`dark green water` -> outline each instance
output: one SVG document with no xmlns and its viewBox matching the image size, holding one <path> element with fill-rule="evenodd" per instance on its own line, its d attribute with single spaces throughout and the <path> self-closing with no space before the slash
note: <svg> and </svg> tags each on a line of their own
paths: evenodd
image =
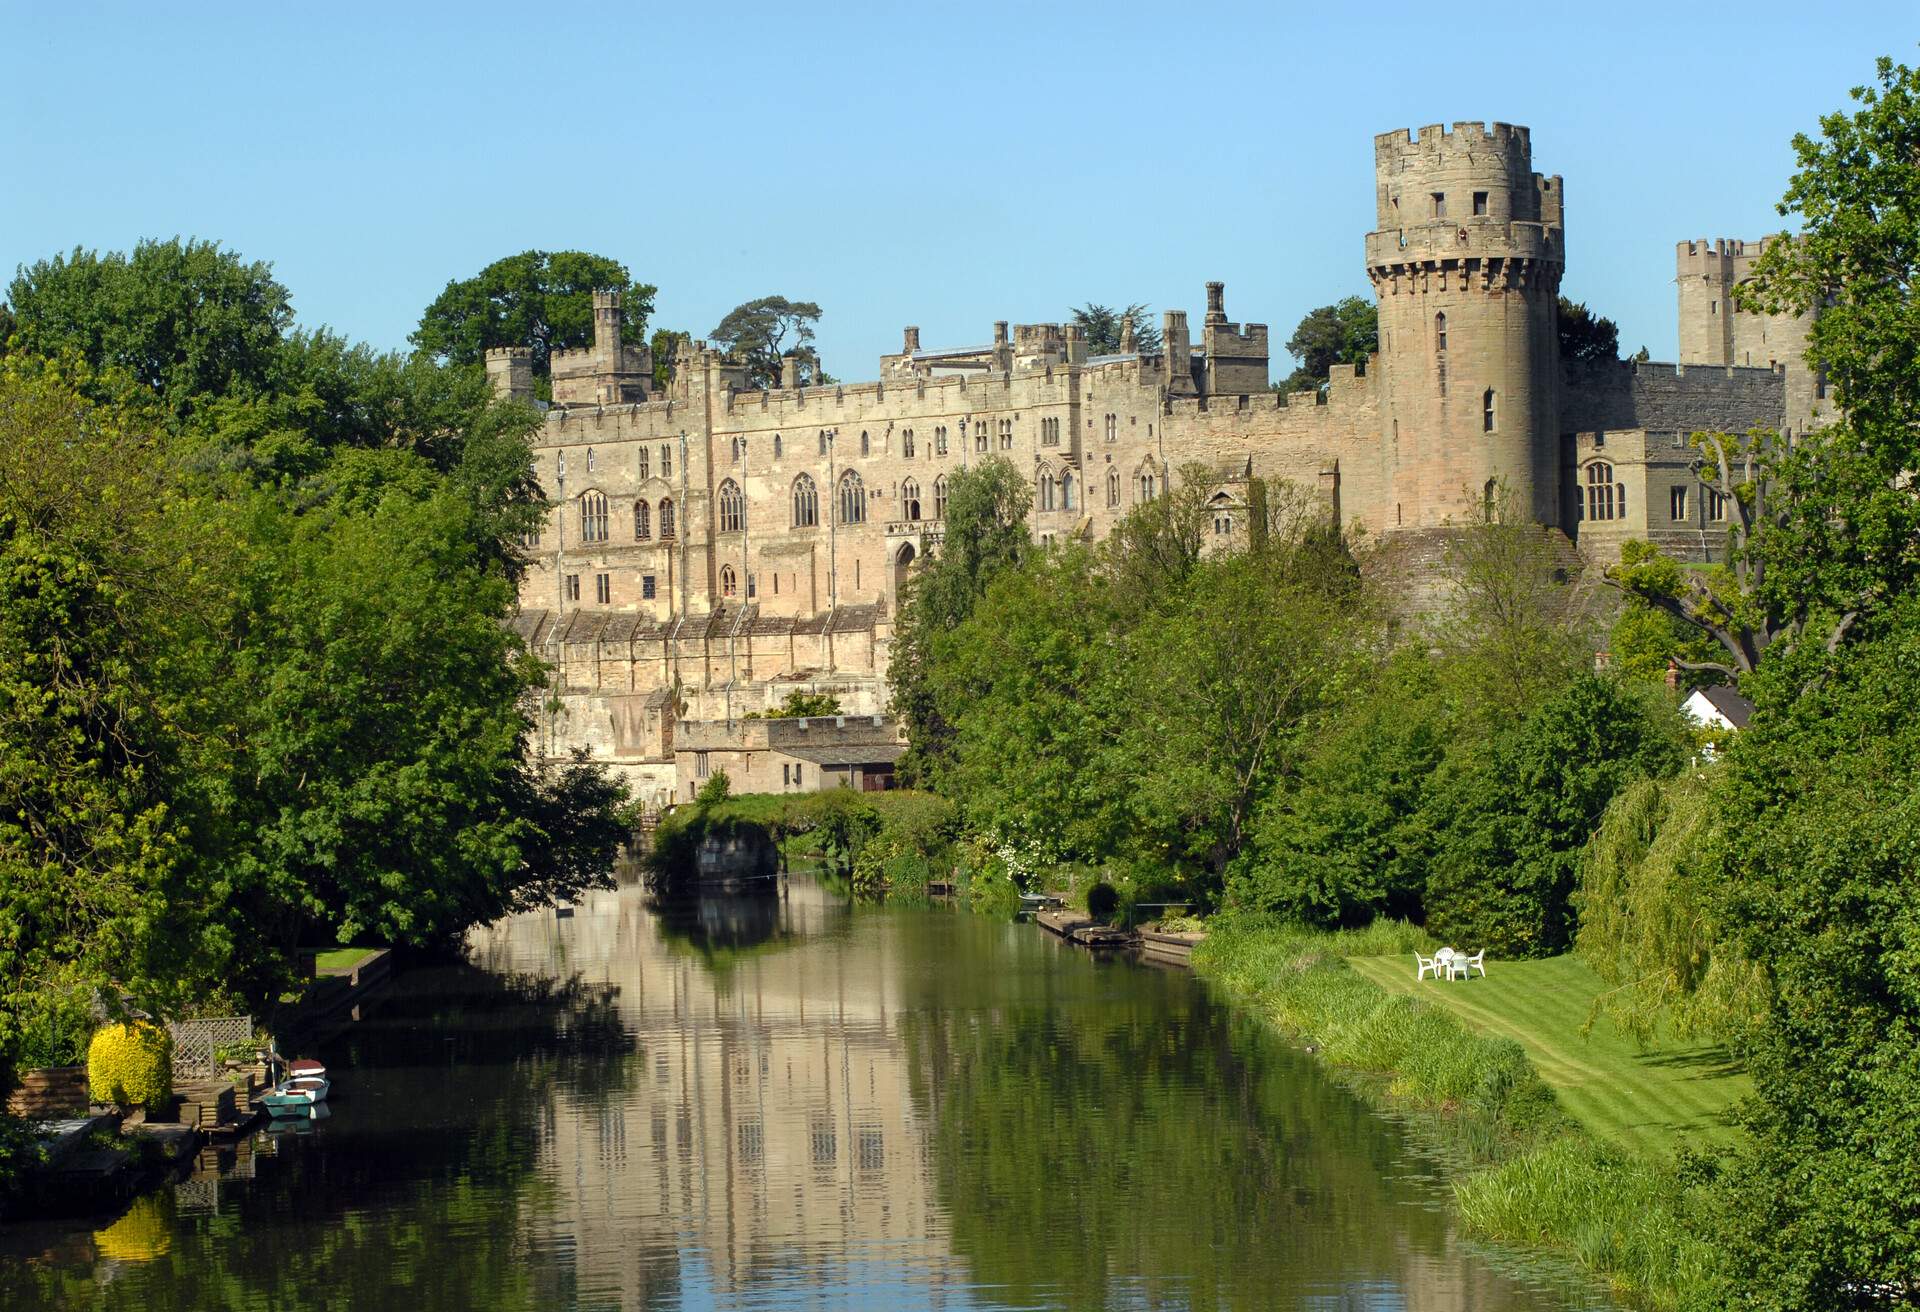
<svg viewBox="0 0 1920 1312">
<path fill-rule="evenodd" d="M 1444 1173 L 1306 1058 L 1218 1004 L 1189 975 L 1089 957 L 1030 927 L 934 911 L 854 909 L 799 879 L 784 900 L 712 902 L 662 915 L 635 888 L 597 895 L 572 918 L 522 916 L 477 938 L 470 967 L 411 971 L 366 1018 L 320 1050 L 337 1081 L 328 1120 L 204 1155 L 193 1177 L 118 1218 L 0 1229 L 0 1306 L 152 1309 L 933 1308 L 1539 1309 L 1605 1306 L 1581 1284 L 1509 1271 L 1461 1241 L 1443 1211 Z"/>
</svg>

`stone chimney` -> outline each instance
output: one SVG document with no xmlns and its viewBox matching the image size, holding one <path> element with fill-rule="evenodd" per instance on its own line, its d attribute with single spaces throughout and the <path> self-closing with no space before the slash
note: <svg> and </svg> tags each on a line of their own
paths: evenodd
<svg viewBox="0 0 1920 1312">
<path fill-rule="evenodd" d="M 1123 354 L 1137 353 L 1137 347 L 1133 319 L 1131 315 L 1124 315 L 1121 322 L 1119 345 L 1119 352 Z"/>
<path fill-rule="evenodd" d="M 1206 301 L 1207 307 L 1205 321 L 1207 325 L 1225 324 L 1227 320 L 1224 308 L 1224 281 L 1208 281 L 1206 285 Z"/>
<path fill-rule="evenodd" d="M 1001 372 L 1011 372 L 1013 361 L 1012 349 L 1009 339 L 1009 321 L 996 321 L 994 325 L 993 353 L 994 357 L 994 368 Z"/>
<path fill-rule="evenodd" d="M 799 379 L 800 360 L 797 353 L 790 351 L 782 357 L 780 386 L 786 389 L 796 389 L 800 386 Z"/>
<path fill-rule="evenodd" d="M 903 331 L 903 353 L 909 356 L 921 350 L 920 335 L 920 329 L 916 326 L 906 326 Z"/>
<path fill-rule="evenodd" d="M 1083 328 L 1077 324 L 1070 324 L 1065 327 L 1065 349 L 1066 363 L 1074 365 L 1084 364 L 1087 359 L 1087 346 Z"/>
</svg>

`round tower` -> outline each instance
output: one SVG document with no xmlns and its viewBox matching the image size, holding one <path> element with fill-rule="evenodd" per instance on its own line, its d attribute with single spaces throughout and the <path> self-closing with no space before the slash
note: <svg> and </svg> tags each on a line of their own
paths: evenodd
<svg viewBox="0 0 1920 1312">
<path fill-rule="evenodd" d="M 1501 123 L 1464 122 L 1376 136 L 1377 229 L 1366 238 L 1367 264 L 1378 299 L 1386 512 L 1382 529 L 1430 527 L 1473 520 L 1501 482 L 1539 522 L 1551 526 L 1560 522 L 1557 298 L 1565 260 L 1561 179 L 1533 173 L 1528 129 Z"/>
</svg>

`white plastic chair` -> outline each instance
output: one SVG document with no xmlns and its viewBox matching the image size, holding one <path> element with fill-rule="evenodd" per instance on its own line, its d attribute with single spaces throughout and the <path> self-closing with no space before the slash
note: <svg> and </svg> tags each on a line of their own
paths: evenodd
<svg viewBox="0 0 1920 1312">
<path fill-rule="evenodd" d="M 1470 979 L 1472 970 L 1478 970 L 1479 974 L 1484 978 L 1487 972 L 1484 964 L 1484 948 L 1469 957 L 1457 957 L 1456 960 L 1462 969 Z"/>
<path fill-rule="evenodd" d="M 1440 973 L 1440 965 L 1435 958 L 1425 957 L 1415 952 L 1417 968 L 1416 981 L 1432 976 L 1437 979 Z"/>
</svg>

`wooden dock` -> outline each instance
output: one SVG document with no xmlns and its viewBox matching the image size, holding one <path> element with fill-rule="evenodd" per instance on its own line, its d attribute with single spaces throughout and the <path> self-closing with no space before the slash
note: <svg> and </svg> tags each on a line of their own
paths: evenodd
<svg viewBox="0 0 1920 1312">
<path fill-rule="evenodd" d="M 1139 943 L 1143 957 L 1154 961 L 1191 967 L 1191 955 L 1193 947 L 1205 938 L 1204 933 L 1166 933 L 1153 929 L 1144 929 L 1139 932 Z"/>
<path fill-rule="evenodd" d="M 1049 909 L 1036 912 L 1033 918 L 1042 928 L 1076 945 L 1098 950 L 1128 947 L 1134 943 L 1134 936 L 1125 931 L 1101 923 L 1082 913 L 1064 909 Z"/>
</svg>

